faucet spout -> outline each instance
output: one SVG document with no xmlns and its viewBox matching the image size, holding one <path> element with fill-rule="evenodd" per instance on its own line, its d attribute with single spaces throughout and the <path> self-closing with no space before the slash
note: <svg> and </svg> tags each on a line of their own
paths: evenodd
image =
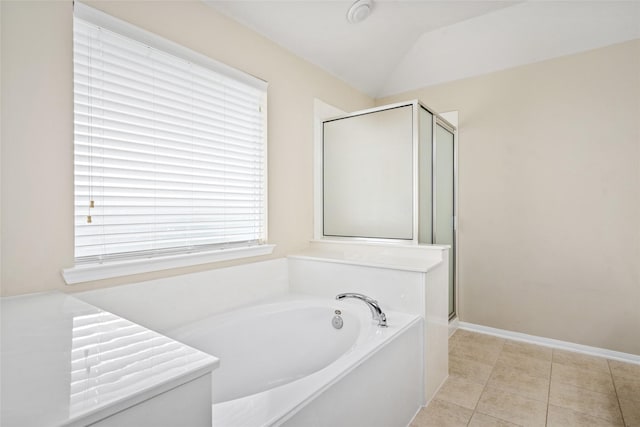
<svg viewBox="0 0 640 427">
<path fill-rule="evenodd" d="M 378 327 L 387 327 L 387 323 L 386 316 L 377 301 L 365 295 L 357 293 L 341 293 L 336 296 L 336 300 L 340 300 L 346 298 L 353 298 L 358 299 L 366 303 L 370 310 L 372 314 L 373 319 L 378 321 Z"/>
</svg>

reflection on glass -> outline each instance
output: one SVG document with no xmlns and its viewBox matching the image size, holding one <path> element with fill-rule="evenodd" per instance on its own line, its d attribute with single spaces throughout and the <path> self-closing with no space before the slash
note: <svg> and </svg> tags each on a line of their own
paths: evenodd
<svg viewBox="0 0 640 427">
<path fill-rule="evenodd" d="M 409 105 L 325 122 L 323 128 L 323 202 L 324 212 L 323 219 L 324 235 L 331 236 L 404 239 L 413 239 L 413 107 Z"/>
<path fill-rule="evenodd" d="M 109 402 L 156 385 L 165 379 L 170 378 L 187 371 L 208 358 L 206 354 L 197 351 L 150 330 L 107 312 L 98 312 L 84 315 L 74 316 L 72 336 L 69 416 L 74 417 Z"/>
</svg>

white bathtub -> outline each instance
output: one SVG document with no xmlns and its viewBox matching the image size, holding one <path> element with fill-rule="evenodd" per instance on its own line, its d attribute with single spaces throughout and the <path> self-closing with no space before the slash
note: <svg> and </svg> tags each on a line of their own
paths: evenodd
<svg viewBox="0 0 640 427">
<path fill-rule="evenodd" d="M 244 427 L 282 425 L 346 426 L 355 427 L 359 425 L 389 427 L 406 426 L 420 406 L 422 399 L 422 320 L 417 316 L 387 311 L 389 327 L 379 328 L 364 302 L 352 300 L 339 301 L 296 297 L 277 302 L 254 306 L 207 318 L 170 332 L 171 337 L 219 358 L 221 363 L 213 378 L 213 427 Z M 344 325 L 342 329 L 335 329 L 331 322 L 336 310 L 340 310 Z"/>
</svg>

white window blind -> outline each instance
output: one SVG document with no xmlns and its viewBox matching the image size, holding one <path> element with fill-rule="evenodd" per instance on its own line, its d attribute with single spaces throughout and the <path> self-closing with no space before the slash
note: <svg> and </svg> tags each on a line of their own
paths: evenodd
<svg viewBox="0 0 640 427">
<path fill-rule="evenodd" d="M 102 262 L 110 260 L 142 258 L 262 244 L 266 237 L 265 163 L 266 151 L 266 86 L 263 82 L 245 75 L 238 79 L 239 72 L 218 64 L 212 68 L 197 54 L 158 37 L 154 41 L 168 46 L 171 54 L 108 29 L 79 17 L 78 6 L 83 17 L 93 10 L 101 21 L 111 18 L 76 2 L 74 22 L 75 255 L 77 264 Z M 145 42 L 154 37 L 111 17 L 116 26 L 134 34 L 143 33 Z M 175 51 L 187 53 L 198 60 L 176 56 Z"/>
</svg>

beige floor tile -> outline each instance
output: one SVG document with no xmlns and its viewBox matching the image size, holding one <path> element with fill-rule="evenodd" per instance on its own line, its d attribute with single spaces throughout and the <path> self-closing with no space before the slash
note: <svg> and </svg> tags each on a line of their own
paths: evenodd
<svg viewBox="0 0 640 427">
<path fill-rule="evenodd" d="M 427 407 L 422 409 L 416 416 L 409 427 L 466 427 L 472 415 L 473 411 L 454 404 L 434 399 L 429 404 Z"/>
<path fill-rule="evenodd" d="M 615 422 L 621 422 L 621 415 L 619 405 L 616 397 L 609 394 L 595 392 L 552 380 L 551 382 L 549 403 L 600 418 L 606 419 Z"/>
<path fill-rule="evenodd" d="M 503 338 L 498 337 L 486 334 L 478 333 L 471 333 L 467 336 L 467 340 L 477 343 L 488 345 L 498 345 L 502 346 L 507 341 Z"/>
<path fill-rule="evenodd" d="M 454 375 L 450 375 L 434 398 L 458 405 L 470 409 L 475 409 L 477 403 L 485 386 Z"/>
<path fill-rule="evenodd" d="M 502 349 L 503 344 L 493 344 L 472 340 L 460 341 L 450 353 L 459 357 L 491 365 L 495 363 Z"/>
<path fill-rule="evenodd" d="M 614 379 L 615 387 L 619 399 L 632 400 L 636 400 L 640 405 L 640 377 L 634 378 L 624 378 L 618 377 Z"/>
<path fill-rule="evenodd" d="M 450 337 L 448 341 L 448 349 L 449 355 L 453 350 L 457 345 L 459 343 L 451 337 Z"/>
<path fill-rule="evenodd" d="M 538 400 L 546 403 L 548 398 L 549 383 L 549 379 L 531 376 L 524 372 L 515 368 L 508 366 L 496 366 L 492 372 L 487 385 L 522 396 Z"/>
<path fill-rule="evenodd" d="M 465 330 L 459 329 L 453 334 L 453 335 L 449 337 L 449 346 L 450 348 L 456 345 L 460 342 L 469 340 L 474 333 Z"/>
<path fill-rule="evenodd" d="M 593 391 L 610 394 L 615 394 L 614 384 L 611 375 L 607 372 L 596 370 L 590 370 L 578 368 L 571 366 L 558 363 L 553 363 L 552 368 L 552 373 L 551 378 L 558 382 L 571 385 Z"/>
<path fill-rule="evenodd" d="M 527 356 L 517 354 L 502 352 L 499 357 L 495 365 L 497 367 L 511 367 L 519 370 L 531 376 L 542 378 L 550 379 L 551 367 L 551 361 L 547 361 Z"/>
<path fill-rule="evenodd" d="M 456 330 L 452 336 L 452 338 L 466 339 L 471 338 L 476 335 L 476 333 L 463 329 L 458 328 Z"/>
<path fill-rule="evenodd" d="M 539 359 L 547 361 L 551 361 L 552 357 L 552 349 L 547 347 L 540 346 L 532 344 L 514 341 L 506 341 L 503 348 L 503 352 L 513 354 Z"/>
<path fill-rule="evenodd" d="M 625 424 L 628 427 L 640 427 L 640 403 L 637 401 L 621 399 L 619 400 Z"/>
<path fill-rule="evenodd" d="M 609 367 L 614 378 L 625 378 L 636 379 L 640 378 L 640 365 L 628 363 L 612 360 L 608 360 Z"/>
<path fill-rule="evenodd" d="M 484 385 L 488 379 L 492 370 L 492 366 L 487 364 L 482 363 L 463 358 L 450 354 L 449 359 L 449 371 L 450 375 L 454 375 L 468 380 L 474 382 Z"/>
<path fill-rule="evenodd" d="M 603 419 L 595 417 L 566 408 L 553 405 L 549 405 L 547 419 L 547 427 L 615 427 L 622 426 L 622 423 Z"/>
<path fill-rule="evenodd" d="M 546 403 L 511 393 L 492 387 L 486 387 L 481 397 L 476 410 L 484 414 L 524 426 L 544 426 L 546 418 Z"/>
<path fill-rule="evenodd" d="M 519 425 L 484 414 L 475 411 L 469 423 L 468 427 L 517 427 Z"/>
<path fill-rule="evenodd" d="M 597 370 L 609 373 L 609 366 L 606 359 L 598 357 L 562 350 L 553 349 L 553 363 L 558 363 L 582 369 L 593 370 Z"/>
</svg>

